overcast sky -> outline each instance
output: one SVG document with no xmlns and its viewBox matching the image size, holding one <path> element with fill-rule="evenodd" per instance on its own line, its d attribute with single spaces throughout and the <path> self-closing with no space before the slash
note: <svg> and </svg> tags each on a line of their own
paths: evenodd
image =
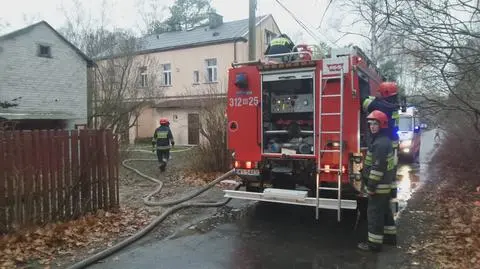
<svg viewBox="0 0 480 269">
<path fill-rule="evenodd" d="M 335 45 L 332 43 L 342 35 L 335 30 L 349 16 L 335 4 L 342 0 L 334 0 L 333 4 L 327 10 L 321 29 L 317 29 L 320 23 L 321 18 L 330 0 L 280 0 L 298 19 L 305 23 L 315 35 L 316 39 L 310 35 L 274 0 L 258 0 L 257 15 L 272 14 L 281 30 L 291 36 L 295 40 L 313 44 L 316 40 L 325 42 L 331 46 Z M 55 28 L 59 28 L 65 23 L 65 17 L 62 6 L 70 12 L 75 10 L 71 0 L 0 0 L 0 18 L 10 23 L 10 27 L 2 32 L 11 31 L 41 20 L 45 20 Z M 137 29 L 142 22 L 138 12 L 140 0 L 108 0 L 108 10 L 109 24 L 116 27 Z M 248 18 L 248 0 L 212 0 L 212 4 L 219 14 L 224 15 L 224 21 L 228 21 Z M 82 5 L 97 19 L 102 0 L 81 0 Z M 343 46 L 351 42 L 362 46 L 364 41 L 355 36 L 347 36 L 336 42 L 336 46 Z M 175 0 L 157 0 L 160 6 L 167 6 L 172 4 Z M 154 0 L 142 0 L 147 2 Z"/>
</svg>

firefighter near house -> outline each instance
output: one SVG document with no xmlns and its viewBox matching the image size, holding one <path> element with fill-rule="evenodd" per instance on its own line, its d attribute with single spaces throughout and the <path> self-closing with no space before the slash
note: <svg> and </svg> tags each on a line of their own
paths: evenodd
<svg viewBox="0 0 480 269">
<path fill-rule="evenodd" d="M 376 68 L 358 47 L 353 47 L 331 50 L 329 55 L 320 58 L 315 52 L 315 46 L 310 49 L 290 53 L 298 55 L 297 60 L 288 62 L 255 61 L 243 63 L 234 63 L 229 70 L 227 116 L 228 149 L 232 152 L 235 173 L 244 180 L 245 190 L 225 191 L 225 197 L 309 206 L 315 209 L 316 218 L 319 219 L 319 208 L 337 210 L 337 220 L 340 221 L 342 209 L 358 210 L 358 205 L 367 198 L 361 176 L 362 167 L 368 148 L 367 142 L 370 136 L 367 121 L 368 112 L 362 109 L 362 100 L 376 95 L 383 78 Z M 277 58 L 285 54 L 267 56 Z"/>
</svg>

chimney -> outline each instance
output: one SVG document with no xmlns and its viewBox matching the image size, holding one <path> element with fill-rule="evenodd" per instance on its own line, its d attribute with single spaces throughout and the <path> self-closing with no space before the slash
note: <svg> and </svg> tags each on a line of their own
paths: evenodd
<svg viewBox="0 0 480 269">
<path fill-rule="evenodd" d="M 220 15 L 214 12 L 210 12 L 208 16 L 209 24 L 209 28 L 212 29 L 218 27 L 223 24 L 223 16 Z"/>
</svg>

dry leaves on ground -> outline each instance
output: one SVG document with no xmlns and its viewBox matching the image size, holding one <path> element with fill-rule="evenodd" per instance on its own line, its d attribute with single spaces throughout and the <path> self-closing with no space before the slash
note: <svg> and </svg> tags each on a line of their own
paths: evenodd
<svg viewBox="0 0 480 269">
<path fill-rule="evenodd" d="M 456 189 L 446 188 L 440 192 L 433 209 L 436 229 L 433 224 L 425 228 L 434 230 L 429 239 L 422 245 L 413 248 L 425 254 L 427 259 L 437 264 L 438 268 L 459 268 L 480 269 L 480 207 L 474 205 L 474 201 L 480 200 L 480 195 L 472 195 Z"/>
<path fill-rule="evenodd" d="M 0 268 L 22 268 L 34 263 L 47 266 L 53 260 L 56 255 L 62 255 L 75 256 L 76 250 L 101 245 L 105 248 L 113 245 L 114 240 L 122 237 L 131 235 L 142 227 L 149 223 L 150 218 L 146 211 L 137 211 L 122 208 L 116 213 L 105 212 L 101 210 L 94 215 L 90 215 L 82 217 L 76 220 L 63 223 L 46 225 L 45 227 L 27 231 L 20 231 L 16 233 L 0 237 Z"/>
</svg>

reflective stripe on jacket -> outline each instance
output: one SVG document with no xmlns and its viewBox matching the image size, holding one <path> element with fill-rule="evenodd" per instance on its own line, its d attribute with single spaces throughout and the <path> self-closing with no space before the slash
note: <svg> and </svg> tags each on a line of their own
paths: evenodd
<svg viewBox="0 0 480 269">
<path fill-rule="evenodd" d="M 165 126 L 159 126 L 155 131 L 153 135 L 152 142 L 152 146 L 157 149 L 170 149 L 170 145 L 173 140 L 174 142 L 172 133 L 169 127 Z"/>
<path fill-rule="evenodd" d="M 379 134 L 374 137 L 372 143 L 369 145 L 366 157 L 365 156 L 364 167 L 362 173 L 362 177 L 364 181 L 367 191 L 374 192 L 378 194 L 389 194 L 395 179 L 394 170 L 395 167 L 392 143 L 391 139 L 387 135 Z"/>
</svg>

